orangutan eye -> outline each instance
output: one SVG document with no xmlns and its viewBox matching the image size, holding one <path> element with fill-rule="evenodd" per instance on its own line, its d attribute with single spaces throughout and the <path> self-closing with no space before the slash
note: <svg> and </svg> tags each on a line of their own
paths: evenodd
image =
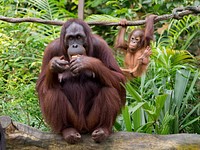
<svg viewBox="0 0 200 150">
<path fill-rule="evenodd" d="M 77 39 L 81 39 L 81 36 L 79 35 L 77 35 Z"/>
<path fill-rule="evenodd" d="M 138 41 L 139 43 L 140 39 L 139 36 L 138 38 L 137 36 L 136 41 Z"/>
<path fill-rule="evenodd" d="M 67 39 L 69 40 L 73 40 L 73 36 L 68 36 Z"/>
</svg>

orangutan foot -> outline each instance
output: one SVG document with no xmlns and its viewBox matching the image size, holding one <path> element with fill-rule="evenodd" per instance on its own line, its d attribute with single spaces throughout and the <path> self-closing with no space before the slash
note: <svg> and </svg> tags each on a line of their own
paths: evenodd
<svg viewBox="0 0 200 150">
<path fill-rule="evenodd" d="M 95 130 L 92 132 L 92 138 L 95 142 L 99 143 L 105 140 L 109 135 L 109 131 L 107 129 L 103 128 L 99 128 Z"/>
<path fill-rule="evenodd" d="M 74 144 L 80 141 L 81 140 L 81 136 L 77 131 L 76 129 L 72 128 L 67 128 L 63 130 L 62 133 L 64 139 L 70 144 Z"/>
</svg>

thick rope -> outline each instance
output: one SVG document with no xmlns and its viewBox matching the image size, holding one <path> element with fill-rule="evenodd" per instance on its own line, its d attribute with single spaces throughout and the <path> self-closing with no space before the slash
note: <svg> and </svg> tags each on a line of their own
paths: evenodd
<svg viewBox="0 0 200 150">
<path fill-rule="evenodd" d="M 167 14 L 159 16 L 156 17 L 154 22 L 156 23 L 156 22 L 160 21 L 174 18 L 175 19 L 181 19 L 183 16 L 191 14 L 199 14 L 200 12 L 200 8 L 198 5 L 197 7 L 193 6 L 186 6 L 188 7 L 180 8 L 175 8 L 172 12 L 172 14 Z M 53 25 L 61 26 L 66 22 L 64 21 L 59 21 L 45 20 L 37 18 L 12 18 L 8 17 L 0 16 L 0 20 L 7 22 L 14 23 L 30 22 L 46 24 Z M 90 25 L 94 25 L 109 26 L 120 26 L 120 23 L 116 22 L 86 22 Z M 145 20 L 139 20 L 137 21 L 129 21 L 127 22 L 127 26 L 136 26 L 145 24 Z"/>
</svg>

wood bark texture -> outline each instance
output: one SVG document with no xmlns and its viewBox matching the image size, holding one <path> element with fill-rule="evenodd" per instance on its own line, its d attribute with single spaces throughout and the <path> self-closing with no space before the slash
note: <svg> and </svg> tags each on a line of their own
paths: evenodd
<svg viewBox="0 0 200 150">
<path fill-rule="evenodd" d="M 16 122 L 12 121 L 11 117 L 3 116 L 0 117 L 0 122 L 5 131 L 6 139 L 6 149 L 9 150 L 68 150 L 102 150 L 125 150 L 123 149 L 130 150 L 170 150 L 168 149 L 179 150 L 185 149 L 192 150 L 200 150 L 200 135 L 196 134 L 183 134 L 163 135 L 147 134 L 143 133 L 125 132 L 118 132 L 114 133 L 105 141 L 101 143 L 95 143 L 91 138 L 89 134 L 82 135 L 82 140 L 80 143 L 72 145 L 68 143 L 62 139 L 61 135 L 53 134 L 54 133 L 43 132 L 39 130 L 23 124 Z"/>
</svg>

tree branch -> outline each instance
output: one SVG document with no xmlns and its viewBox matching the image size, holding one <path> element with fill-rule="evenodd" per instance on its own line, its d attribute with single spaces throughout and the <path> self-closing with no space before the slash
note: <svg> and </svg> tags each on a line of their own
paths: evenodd
<svg viewBox="0 0 200 150">
<path fill-rule="evenodd" d="M 0 16 L 0 20 L 7 22 L 14 23 L 30 22 L 39 23 L 53 25 L 62 26 L 64 23 L 64 21 L 59 21 L 45 20 L 37 18 L 12 18 L 8 17 Z"/>
<path fill-rule="evenodd" d="M 172 12 L 172 14 L 167 14 L 159 16 L 155 19 L 155 23 L 156 22 L 169 19 L 176 18 L 174 19 L 179 19 L 186 15 L 192 14 L 196 14 L 200 13 L 200 7 L 188 6 L 189 7 L 181 8 L 175 8 Z M 59 21 L 45 20 L 37 18 L 12 18 L 8 17 L 0 16 L 0 20 L 12 23 L 16 23 L 29 22 L 39 23 L 53 25 L 61 26 L 63 25 L 65 21 Z M 117 22 L 86 22 L 90 25 L 110 26 L 118 26 L 121 25 Z M 127 26 L 136 26 L 145 24 L 145 20 L 140 20 L 136 21 L 128 21 Z"/>
<path fill-rule="evenodd" d="M 47 150 L 45 149 L 56 150 L 61 149 L 65 150 L 69 150 L 73 149 L 78 150 L 99 149 L 120 150 L 128 149 L 133 150 L 149 150 L 182 149 L 200 149 L 200 135 L 196 134 L 183 134 L 163 135 L 147 134 L 143 133 L 125 132 L 118 132 L 114 133 L 107 139 L 101 143 L 95 143 L 92 139 L 90 134 L 82 135 L 82 140 L 80 143 L 73 145 L 68 144 L 61 136 L 53 133 L 42 132 L 39 130 L 28 126 L 23 124 L 12 121 L 10 117 L 2 116 L 0 119 L 0 123 L 5 130 L 6 134 L 6 148 L 9 150 L 21 150 L 34 149 Z"/>
</svg>

